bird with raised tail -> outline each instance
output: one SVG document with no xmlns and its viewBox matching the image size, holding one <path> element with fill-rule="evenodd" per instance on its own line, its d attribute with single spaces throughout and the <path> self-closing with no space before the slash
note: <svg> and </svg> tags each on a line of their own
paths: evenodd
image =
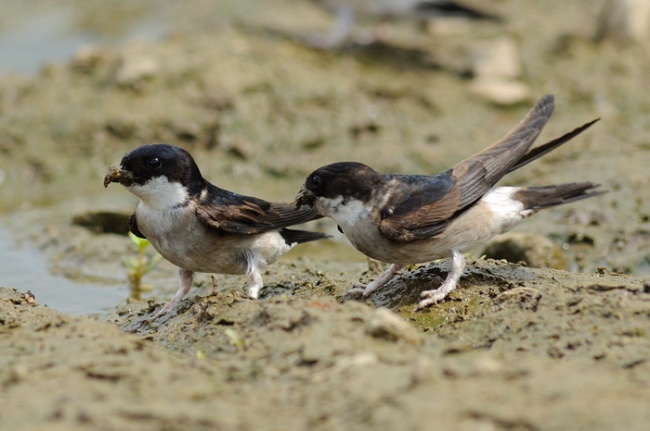
<svg viewBox="0 0 650 431">
<path fill-rule="evenodd" d="M 456 1 L 442 0 L 312 0 L 312 2 L 332 12 L 335 16 L 335 22 L 329 34 L 312 36 L 307 39 L 308 44 L 322 48 L 332 48 L 340 46 L 350 37 L 357 15 L 381 20 L 392 19 L 409 19 L 421 21 L 429 19 L 450 17 L 474 20 L 498 21 L 502 19 L 495 15 L 463 4 Z"/>
<path fill-rule="evenodd" d="M 319 214 L 333 219 L 354 247 L 371 258 L 391 264 L 385 272 L 366 286 L 355 287 L 348 293 L 366 297 L 392 279 L 404 265 L 451 257 L 451 270 L 440 287 L 422 292 L 418 308 L 423 308 L 442 300 L 454 290 L 464 270 L 465 262 L 462 253 L 485 243 L 493 237 L 508 231 L 539 210 L 588 198 L 605 193 L 593 182 L 581 182 L 535 187 L 493 187 L 503 176 L 525 165 L 558 147 L 584 131 L 598 120 L 591 121 L 568 133 L 543 145 L 530 149 L 554 110 L 554 100 L 551 94 L 541 99 L 516 128 L 500 141 L 459 163 L 445 172 L 430 176 L 382 174 L 363 164 L 352 162 L 335 163 L 319 168 L 308 176 L 297 197 L 298 208 L 309 207 Z"/>
<path fill-rule="evenodd" d="M 126 154 L 122 159 L 119 167 L 110 167 L 104 181 L 105 188 L 112 182 L 119 183 L 141 200 L 129 220 L 129 229 L 137 236 L 148 239 L 156 250 L 166 259 L 179 268 L 180 285 L 174 297 L 153 318 L 159 317 L 173 310 L 192 287 L 193 272 L 232 274 L 245 274 L 249 277 L 248 297 L 257 298 L 263 283 L 261 274 L 266 265 L 273 263 L 297 244 L 327 238 L 325 234 L 287 228 L 321 217 L 309 208 L 297 209 L 295 203 L 271 203 L 258 198 L 242 195 L 219 188 L 204 179 L 192 156 L 180 147 L 164 144 L 151 144 L 141 146 Z"/>
</svg>

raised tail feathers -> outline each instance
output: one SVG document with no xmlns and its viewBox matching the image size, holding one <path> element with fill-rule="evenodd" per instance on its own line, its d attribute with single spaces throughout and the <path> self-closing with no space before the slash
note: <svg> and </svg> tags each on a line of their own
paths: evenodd
<svg viewBox="0 0 650 431">
<path fill-rule="evenodd" d="M 600 120 L 600 117 L 577 128 L 572 131 L 544 144 L 534 148 L 529 151 L 514 165 L 506 172 L 508 173 L 514 171 L 544 155 L 567 142 L 583 132 L 594 124 Z"/>
</svg>

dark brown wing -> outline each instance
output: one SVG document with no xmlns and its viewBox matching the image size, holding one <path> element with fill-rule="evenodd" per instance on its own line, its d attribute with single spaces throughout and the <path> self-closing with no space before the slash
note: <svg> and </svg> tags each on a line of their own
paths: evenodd
<svg viewBox="0 0 650 431">
<path fill-rule="evenodd" d="M 515 165 L 522 159 L 549 119 L 554 109 L 553 96 L 547 95 L 542 98 L 513 131 L 504 138 L 486 149 L 466 159 L 455 166 L 448 172 L 431 177 L 436 181 L 412 184 L 410 193 L 401 195 L 405 199 L 400 202 L 390 202 L 390 206 L 382 214 L 380 229 L 385 236 L 395 241 L 409 241 L 428 238 L 442 231 L 447 225 L 451 217 L 465 210 L 479 199 Z M 403 181 L 406 177 L 394 176 L 392 182 Z M 432 196 L 427 201 L 426 196 Z"/>
<path fill-rule="evenodd" d="M 143 239 L 147 239 L 146 238 L 141 232 L 138 227 L 137 222 L 136 214 L 132 213 L 129 219 L 128 223 L 130 232 L 137 236 L 138 237 Z"/>
<path fill-rule="evenodd" d="M 219 188 L 210 184 L 207 187 L 207 193 L 203 193 L 204 197 L 197 202 L 196 215 L 205 225 L 213 229 L 225 232 L 233 233 L 252 234 L 281 228 L 309 221 L 320 217 L 306 206 L 297 211 L 295 203 L 271 203 L 261 199 L 237 194 Z"/>
<path fill-rule="evenodd" d="M 387 238 L 398 241 L 410 241 L 433 236 L 441 231 L 446 227 L 451 216 L 458 211 L 459 190 L 456 186 L 456 178 L 452 176 L 450 171 L 433 176 L 410 176 L 392 175 L 388 181 L 384 190 L 388 190 L 390 194 L 385 201 L 386 203 L 380 212 L 379 228 Z"/>
</svg>

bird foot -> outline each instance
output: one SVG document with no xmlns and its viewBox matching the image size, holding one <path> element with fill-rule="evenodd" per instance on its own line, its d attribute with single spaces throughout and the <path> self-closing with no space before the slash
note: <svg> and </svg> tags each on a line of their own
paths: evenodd
<svg viewBox="0 0 650 431">
<path fill-rule="evenodd" d="M 448 274 L 446 280 L 437 289 L 433 289 L 421 292 L 420 297 L 425 299 L 421 300 L 416 308 L 416 311 L 424 309 L 431 305 L 436 304 L 446 298 L 448 294 L 455 290 L 457 283 L 461 276 L 465 267 L 465 262 L 463 256 L 455 249 L 451 251 L 452 259 L 451 271 Z"/>
<path fill-rule="evenodd" d="M 366 293 L 368 289 L 368 286 L 360 283 L 355 283 L 353 288 L 347 291 L 345 295 L 345 296 L 354 297 L 359 297 L 361 296 L 366 297 L 368 296 L 370 292 Z"/>
<path fill-rule="evenodd" d="M 423 298 L 418 304 L 416 308 L 416 312 L 417 311 L 421 310 L 437 303 L 445 299 L 448 293 L 444 291 L 440 288 L 421 292 L 420 296 Z"/>
<path fill-rule="evenodd" d="M 180 301 L 174 302 L 176 301 L 171 301 L 167 304 L 154 315 L 151 320 L 153 321 L 157 321 L 163 317 L 169 314 L 168 318 L 169 317 L 171 317 L 170 311 L 174 310 Z"/>
<path fill-rule="evenodd" d="M 447 280 L 441 285 L 436 289 L 427 290 L 420 293 L 420 297 L 423 298 L 416 307 L 416 311 L 421 310 L 430 306 L 431 305 L 436 304 L 444 300 L 456 287 L 456 279 L 452 278 L 451 280 Z"/>
</svg>

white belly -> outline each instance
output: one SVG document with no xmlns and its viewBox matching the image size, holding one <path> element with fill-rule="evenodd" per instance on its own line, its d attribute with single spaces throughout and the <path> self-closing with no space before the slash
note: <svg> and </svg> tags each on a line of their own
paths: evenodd
<svg viewBox="0 0 650 431">
<path fill-rule="evenodd" d="M 275 261 L 290 249 L 279 233 L 274 231 L 251 235 L 233 234 L 222 234 L 206 228 L 201 223 L 189 207 L 175 208 L 162 211 L 151 211 L 141 202 L 135 210 L 139 229 L 163 257 L 178 267 L 195 272 L 234 274 L 243 274 L 248 272 L 251 266 L 262 267 Z"/>
<path fill-rule="evenodd" d="M 510 198 L 519 188 L 501 187 L 489 192 L 476 204 L 460 216 L 441 233 L 430 238 L 409 242 L 391 241 L 384 236 L 370 216 L 370 210 L 350 206 L 337 213 L 337 221 L 352 244 L 360 251 L 371 258 L 385 262 L 403 264 L 422 263 L 450 256 L 452 249 L 464 252 L 484 244 L 495 236 L 510 230 L 534 212 L 524 209 L 522 203 Z"/>
</svg>

